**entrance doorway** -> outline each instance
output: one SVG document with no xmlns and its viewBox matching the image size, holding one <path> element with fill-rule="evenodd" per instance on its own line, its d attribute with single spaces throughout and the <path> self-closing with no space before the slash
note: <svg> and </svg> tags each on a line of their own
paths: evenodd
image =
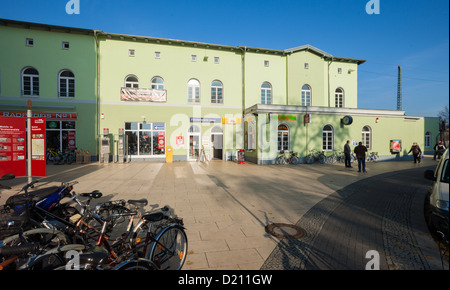
<svg viewBox="0 0 450 290">
<path fill-rule="evenodd" d="M 188 134 L 189 146 L 187 159 L 191 161 L 194 161 L 198 159 L 200 151 L 200 129 L 197 125 L 193 125 L 189 127 Z"/>
<path fill-rule="evenodd" d="M 223 158 L 223 133 L 222 128 L 218 127 L 220 126 L 216 126 L 211 129 L 211 141 L 213 153 L 213 158 L 222 160 Z"/>
</svg>

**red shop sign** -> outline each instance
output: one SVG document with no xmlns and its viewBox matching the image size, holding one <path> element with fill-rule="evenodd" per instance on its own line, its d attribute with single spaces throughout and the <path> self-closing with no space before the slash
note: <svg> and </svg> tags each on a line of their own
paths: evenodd
<svg viewBox="0 0 450 290">
<path fill-rule="evenodd" d="M 68 113 L 60 112 L 33 112 L 31 117 L 43 117 L 47 119 L 71 119 L 76 120 L 77 118 L 77 113 L 75 112 Z M 27 112 L 7 111 L 0 111 L 0 116 L 7 117 L 21 117 L 26 118 L 27 116 Z"/>
<path fill-rule="evenodd" d="M 4 117 L 0 116 L 0 176 L 7 174 L 13 174 L 18 177 L 27 176 L 26 159 L 26 122 L 24 118 Z"/>
<path fill-rule="evenodd" d="M 31 118 L 31 176 L 46 176 L 46 159 L 45 161 L 46 155 L 46 118 Z"/>
<path fill-rule="evenodd" d="M 158 132 L 158 149 L 164 149 L 165 147 L 165 137 L 164 132 Z"/>
</svg>

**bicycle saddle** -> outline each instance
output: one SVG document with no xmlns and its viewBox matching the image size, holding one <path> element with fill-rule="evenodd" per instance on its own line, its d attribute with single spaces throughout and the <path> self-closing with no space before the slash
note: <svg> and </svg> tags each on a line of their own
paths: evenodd
<svg viewBox="0 0 450 290">
<path fill-rule="evenodd" d="M 89 193 L 81 193 L 80 196 L 87 197 L 95 198 L 99 198 L 102 197 L 102 193 L 100 191 L 96 190 L 93 191 Z"/>
<path fill-rule="evenodd" d="M 138 207 L 143 207 L 147 205 L 148 203 L 147 199 L 141 199 L 139 200 L 129 200 L 127 201 L 128 203 Z"/>
<path fill-rule="evenodd" d="M 153 213 L 147 214 L 142 217 L 144 220 L 152 222 L 156 222 L 161 220 L 163 219 L 165 215 L 161 212 L 157 212 Z"/>
</svg>

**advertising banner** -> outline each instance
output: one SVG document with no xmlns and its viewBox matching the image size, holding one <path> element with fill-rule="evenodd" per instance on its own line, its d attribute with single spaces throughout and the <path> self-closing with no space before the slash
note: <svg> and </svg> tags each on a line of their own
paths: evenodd
<svg viewBox="0 0 450 290">
<path fill-rule="evenodd" d="M 42 176 L 40 177 L 46 176 L 46 127 L 46 123 L 45 118 L 31 118 L 31 176 Z"/>
<path fill-rule="evenodd" d="M 13 174 L 18 177 L 27 176 L 26 155 L 26 123 L 24 118 L 8 117 L 0 117 L 0 176 L 7 174 Z"/>
<path fill-rule="evenodd" d="M 158 149 L 164 149 L 165 147 L 165 136 L 164 132 L 158 132 Z"/>
<path fill-rule="evenodd" d="M 167 101 L 167 97 L 166 90 L 160 90 L 144 88 L 121 88 L 120 100 L 125 101 L 136 101 L 159 102 L 165 102 Z"/>
</svg>

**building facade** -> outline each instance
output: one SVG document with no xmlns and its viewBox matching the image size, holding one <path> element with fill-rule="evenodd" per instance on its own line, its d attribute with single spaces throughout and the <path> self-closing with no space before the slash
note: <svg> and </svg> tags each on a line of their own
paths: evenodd
<svg viewBox="0 0 450 290">
<path fill-rule="evenodd" d="M 239 149 L 245 149 L 246 159 L 259 164 L 272 164 L 281 150 L 293 151 L 303 158 L 313 150 L 331 154 L 335 151 L 341 152 L 347 139 L 354 146 L 360 141 L 383 159 L 404 158 L 413 142 L 418 142 L 425 151 L 431 151 L 439 131 L 437 118 L 411 117 L 402 111 L 358 109 L 358 68 L 365 60 L 334 56 L 309 45 L 283 50 L 221 45 L 187 41 L 139 36 L 0 20 L 0 38 L 9 40 L 0 42 L 0 102 L 2 114 L 17 114 L 24 111 L 26 100 L 32 99 L 34 108 L 45 113 L 75 113 L 75 121 L 55 118 L 58 115 L 49 115 L 47 134 L 63 139 L 68 122 L 74 122 L 77 147 L 87 148 L 100 157 L 105 147 L 100 141 L 107 137 L 111 160 L 117 161 L 121 148 L 121 133 L 125 136 L 124 151 L 129 160 L 164 161 L 173 154 L 173 161 L 197 161 L 202 151 L 214 159 L 229 160 Z M 391 140 L 401 140 L 402 150 L 392 153 Z M 64 141 L 59 141 L 60 148 L 64 150 Z M 31 47 L 27 39 L 33 39 Z"/>
<path fill-rule="evenodd" d="M 96 140 L 97 136 L 96 60 L 96 48 L 92 30 L 53 26 L 0 19 L 0 116 L 19 116 L 26 117 L 27 101 L 31 100 L 33 116 L 46 116 L 46 124 L 47 146 L 59 150 L 79 148 L 96 154 L 97 148 Z"/>
</svg>

